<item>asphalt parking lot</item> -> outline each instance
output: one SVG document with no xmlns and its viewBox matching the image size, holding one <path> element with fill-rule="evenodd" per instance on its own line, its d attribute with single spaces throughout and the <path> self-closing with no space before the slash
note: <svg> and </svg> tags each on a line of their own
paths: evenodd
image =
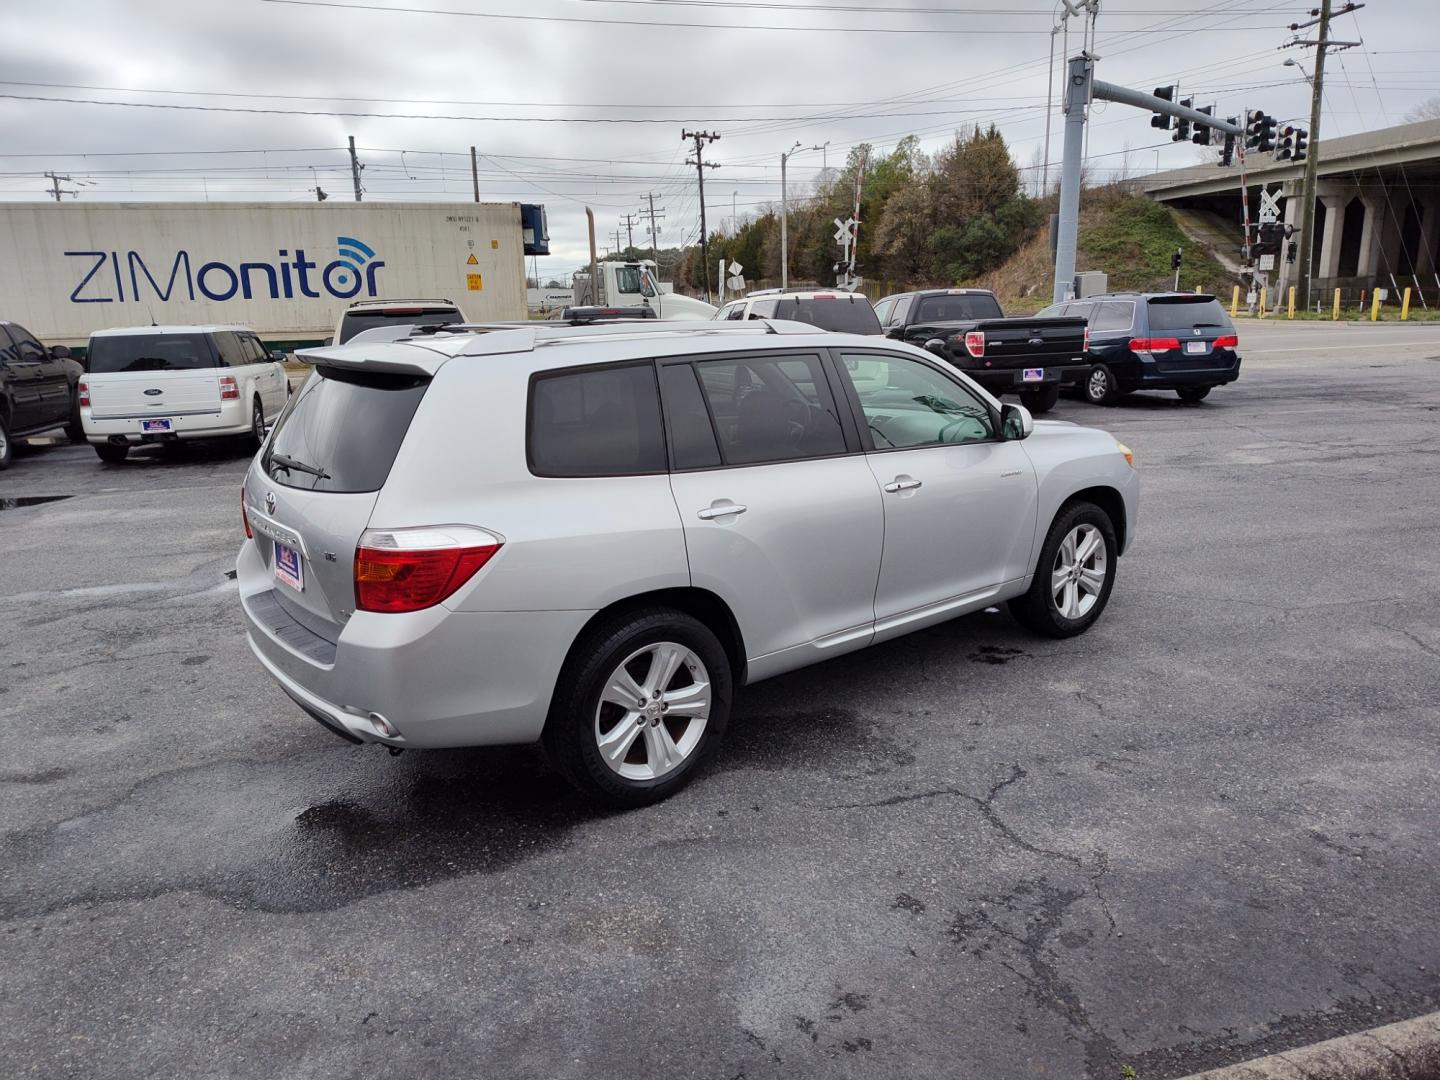
<svg viewBox="0 0 1440 1080">
<path fill-rule="evenodd" d="M 1440 994 L 1440 619 L 1440 328 L 1241 324 L 1245 374 L 1198 407 L 1143 394 L 1107 410 L 1064 399 L 1052 417 L 1104 426 L 1135 449 L 1144 484 L 1139 530 L 1104 619 L 1082 639 L 1033 639 L 1003 613 L 982 614 L 748 689 L 718 759 L 675 800 L 633 813 L 601 812 L 577 800 L 532 749 L 389 755 L 340 743 L 293 707 L 248 653 L 229 572 L 241 537 L 236 493 L 247 459 L 230 448 L 151 450 L 104 468 L 87 447 L 36 446 L 0 477 L 0 851 L 0 1059 L 8 1076 L 141 1077 L 1120 1077 L 1123 1065 L 1157 1080 L 1435 1010 Z"/>
</svg>

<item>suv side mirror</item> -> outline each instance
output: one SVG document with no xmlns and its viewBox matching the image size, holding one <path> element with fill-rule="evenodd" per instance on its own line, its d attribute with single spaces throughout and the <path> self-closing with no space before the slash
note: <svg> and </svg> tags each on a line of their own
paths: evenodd
<svg viewBox="0 0 1440 1080">
<path fill-rule="evenodd" d="M 58 359 L 66 359 L 71 358 L 71 351 L 67 346 L 59 345 L 54 345 L 49 347 L 49 354 L 51 358 Z"/>
<path fill-rule="evenodd" d="M 890 338 L 897 339 L 903 339 L 904 335 L 904 327 L 899 325 L 895 325 L 885 329 L 885 335 Z"/>
<path fill-rule="evenodd" d="M 1032 416 L 1028 409 L 1022 405 L 1004 404 L 1001 411 L 1001 427 L 1002 437 L 1006 440 L 1020 440 L 1028 437 L 1032 434 L 1034 424 Z"/>
</svg>

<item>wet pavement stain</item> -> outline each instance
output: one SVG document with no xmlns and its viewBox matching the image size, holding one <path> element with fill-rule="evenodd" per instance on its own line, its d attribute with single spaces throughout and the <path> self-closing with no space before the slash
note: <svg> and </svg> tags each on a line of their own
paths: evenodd
<svg viewBox="0 0 1440 1080">
<path fill-rule="evenodd" d="M 30 507 L 67 500 L 74 496 L 68 495 L 54 495 L 52 496 L 29 496 L 0 498 L 0 511 L 10 510 Z"/>
<path fill-rule="evenodd" d="M 58 911 L 80 904 L 142 899 L 180 890 L 198 891 L 248 910 L 300 912 L 333 910 L 370 896 L 508 868 L 564 843 L 570 830 L 613 813 L 582 801 L 530 748 L 429 752 L 394 759 L 365 747 L 306 753 L 266 764 L 228 763 L 178 771 L 148 780 L 102 809 L 56 824 L 9 834 L 0 840 L 0 858 L 18 871 L 0 882 L 0 919 Z M 310 804 L 293 805 L 296 791 L 314 793 Z M 156 830 L 155 822 L 174 822 L 176 827 Z"/>
<path fill-rule="evenodd" d="M 1003 665 L 1018 657 L 1028 655 L 1021 649 L 1004 646 L 981 645 L 967 657 L 972 662 L 993 665 Z"/>
</svg>

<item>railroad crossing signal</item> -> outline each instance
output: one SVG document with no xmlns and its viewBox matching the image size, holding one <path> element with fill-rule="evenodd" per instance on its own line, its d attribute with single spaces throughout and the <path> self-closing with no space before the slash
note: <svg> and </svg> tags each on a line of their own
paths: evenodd
<svg viewBox="0 0 1440 1080">
<path fill-rule="evenodd" d="M 1262 224 L 1269 224 L 1278 222 L 1280 214 L 1278 199 L 1278 192 L 1262 189 L 1258 220 Z"/>
<path fill-rule="evenodd" d="M 837 228 L 834 237 L 835 241 L 847 249 L 853 241 L 855 228 L 858 223 L 856 219 L 852 217 L 843 221 L 837 217 L 834 222 Z"/>
</svg>

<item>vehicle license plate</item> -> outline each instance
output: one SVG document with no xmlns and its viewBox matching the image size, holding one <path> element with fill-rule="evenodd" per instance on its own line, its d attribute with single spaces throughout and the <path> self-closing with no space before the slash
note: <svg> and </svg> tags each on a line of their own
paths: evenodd
<svg viewBox="0 0 1440 1080">
<path fill-rule="evenodd" d="M 171 431 L 172 421 L 168 419 L 143 419 L 141 422 L 142 432 L 146 433 Z"/>
<path fill-rule="evenodd" d="M 1202 354 L 1206 352 L 1208 347 L 1208 343 L 1201 341 L 1191 341 L 1185 343 L 1185 350 L 1187 354 Z"/>
<path fill-rule="evenodd" d="M 1044 378 L 1044 368 L 1027 368 L 1022 370 L 1022 382 L 1041 382 Z"/>
<path fill-rule="evenodd" d="M 303 577 L 302 562 L 298 551 L 277 541 L 274 546 L 274 569 L 276 578 L 297 590 L 303 590 Z"/>
</svg>

